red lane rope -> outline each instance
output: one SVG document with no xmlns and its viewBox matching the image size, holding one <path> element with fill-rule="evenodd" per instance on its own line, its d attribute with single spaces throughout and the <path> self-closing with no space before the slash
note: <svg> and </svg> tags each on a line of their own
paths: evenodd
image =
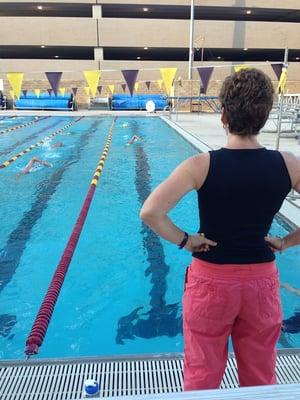
<svg viewBox="0 0 300 400">
<path fill-rule="evenodd" d="M 111 126 L 107 139 L 106 144 L 91 182 L 90 187 L 75 225 L 55 272 L 45 297 L 38 313 L 26 342 L 25 354 L 28 356 L 37 354 L 46 334 L 49 323 L 59 294 L 75 250 L 91 204 L 93 196 L 103 168 L 104 163 L 108 153 L 112 137 L 113 129 L 116 118 L 115 118 Z"/>
</svg>

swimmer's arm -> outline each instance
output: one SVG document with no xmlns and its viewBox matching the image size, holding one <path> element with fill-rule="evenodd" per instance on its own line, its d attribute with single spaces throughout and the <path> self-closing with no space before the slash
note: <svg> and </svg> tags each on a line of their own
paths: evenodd
<svg viewBox="0 0 300 400">
<path fill-rule="evenodd" d="M 289 284 L 284 282 L 280 282 L 280 287 L 285 289 L 292 293 L 298 295 L 296 296 L 300 296 L 300 290 L 296 288 L 295 288 Z"/>
<path fill-rule="evenodd" d="M 40 164 L 44 166 L 51 167 L 52 165 L 52 164 L 46 161 L 35 158 L 34 161 L 36 163 Z"/>
<path fill-rule="evenodd" d="M 20 173 L 21 174 L 25 174 L 29 172 L 36 161 L 36 158 L 32 158 L 28 163 L 22 170 Z"/>
<path fill-rule="evenodd" d="M 170 210 L 173 209 L 180 199 L 190 191 L 199 189 L 202 185 L 207 175 L 209 163 L 207 157 L 209 157 L 208 153 L 193 157 L 185 161 L 176 168 L 171 175 L 154 190 L 146 200 L 141 210 L 140 215 L 141 219 L 153 230 L 165 239 L 175 244 L 180 244 L 185 233 L 173 223 L 167 215 Z"/>
</svg>

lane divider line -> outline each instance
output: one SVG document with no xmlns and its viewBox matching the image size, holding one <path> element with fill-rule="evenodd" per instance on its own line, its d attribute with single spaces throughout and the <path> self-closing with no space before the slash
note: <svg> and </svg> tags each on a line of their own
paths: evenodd
<svg viewBox="0 0 300 400">
<path fill-rule="evenodd" d="M 59 129 L 52 133 L 53 134 L 48 135 L 38 142 L 36 143 L 31 145 L 25 149 L 15 155 L 1 164 L 0 165 L 0 169 L 2 169 L 8 166 L 19 158 L 23 156 L 27 153 L 40 146 L 50 139 L 51 139 L 55 136 L 64 131 L 85 117 L 82 116 L 64 126 L 64 127 Z"/>
<path fill-rule="evenodd" d="M 47 292 L 41 305 L 33 325 L 26 341 L 25 353 L 27 357 L 37 354 L 46 334 L 58 297 L 74 253 L 80 237 L 94 194 L 102 172 L 105 161 L 109 151 L 112 138 L 113 130 L 117 117 L 115 117 L 109 131 L 104 149 L 90 184 L 89 190 L 85 199 L 74 227 L 58 264 Z"/>
<path fill-rule="evenodd" d="M 3 134 L 8 133 L 12 131 L 15 131 L 19 129 L 27 127 L 47 118 L 49 118 L 49 116 L 45 117 L 42 117 L 37 120 L 33 120 L 27 123 L 18 125 L 13 127 L 8 128 L 0 131 L 0 134 Z"/>
</svg>

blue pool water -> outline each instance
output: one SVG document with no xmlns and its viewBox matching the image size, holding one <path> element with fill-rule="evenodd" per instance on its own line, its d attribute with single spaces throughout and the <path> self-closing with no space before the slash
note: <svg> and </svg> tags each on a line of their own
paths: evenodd
<svg viewBox="0 0 300 400">
<path fill-rule="evenodd" d="M 189 263 L 190 255 L 156 236 L 140 222 L 139 213 L 141 205 L 152 189 L 156 186 L 183 160 L 198 152 L 158 118 L 120 118 L 116 122 L 110 151 L 81 236 L 58 301 L 43 345 L 38 357 L 65 357 L 183 351 L 183 342 L 181 332 L 181 299 L 185 266 Z M 0 354 L 1 359 L 23 358 L 25 341 L 85 198 L 90 182 L 106 141 L 112 118 L 86 117 L 52 140 L 63 142 L 64 147 L 52 149 L 48 144 L 33 150 L 0 172 L 1 209 L 0 254 Z M 73 117 L 52 117 L 40 121 L 24 129 L 0 136 L 0 162 L 5 161 L 18 152 L 72 121 Z M 198 227 L 195 193 L 190 193 L 172 212 L 173 220 L 187 231 L 196 231 Z M 277 257 L 282 281 L 300 288 L 300 274 L 297 269 L 300 263 L 299 249 L 292 249 Z M 287 319 L 294 315 L 300 304 L 300 298 L 282 288 L 283 315 Z M 42 168 L 16 179 L 18 173 L 34 155 L 53 164 L 53 168 Z M 279 347 L 300 347 L 300 333 L 282 335 Z M 289 229 L 281 220 L 275 220 L 271 233 L 281 235 Z M 126 147 L 126 143 L 134 133 L 143 138 L 142 142 Z"/>
</svg>

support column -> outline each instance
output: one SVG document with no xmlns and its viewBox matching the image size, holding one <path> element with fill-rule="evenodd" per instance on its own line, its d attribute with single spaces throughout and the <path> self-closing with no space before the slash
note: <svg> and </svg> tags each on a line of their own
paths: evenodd
<svg viewBox="0 0 300 400">
<path fill-rule="evenodd" d="M 93 5 L 92 9 L 93 13 L 93 17 L 94 19 L 98 19 L 102 18 L 102 6 L 100 5 Z"/>
</svg>

